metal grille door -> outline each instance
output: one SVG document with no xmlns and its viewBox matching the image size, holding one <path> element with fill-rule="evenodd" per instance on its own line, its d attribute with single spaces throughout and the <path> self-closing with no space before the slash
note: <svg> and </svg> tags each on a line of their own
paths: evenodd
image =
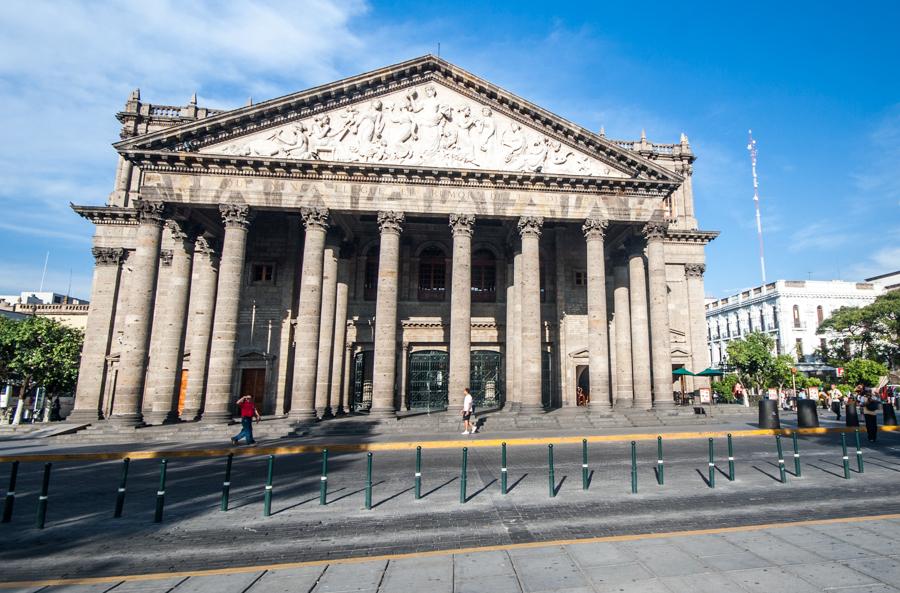
<svg viewBox="0 0 900 593">
<path fill-rule="evenodd" d="M 499 352 L 483 350 L 476 350 L 471 352 L 470 383 L 470 388 L 476 408 L 490 408 L 499 407 L 502 397 L 502 377 L 501 356 Z"/>
<path fill-rule="evenodd" d="M 445 410 L 448 405 L 448 382 L 449 356 L 447 352 L 439 351 L 420 351 L 409 354 L 408 400 L 410 409 L 425 410 Z"/>
<path fill-rule="evenodd" d="M 372 364 L 368 361 L 371 357 L 371 352 L 363 351 L 355 354 L 353 365 L 352 389 L 350 408 L 352 412 L 362 411 L 366 411 L 370 410 L 372 403 Z"/>
<path fill-rule="evenodd" d="M 544 407 L 548 408 L 552 407 L 552 391 L 553 387 L 552 374 L 552 353 L 547 351 L 542 351 L 542 402 Z"/>
</svg>

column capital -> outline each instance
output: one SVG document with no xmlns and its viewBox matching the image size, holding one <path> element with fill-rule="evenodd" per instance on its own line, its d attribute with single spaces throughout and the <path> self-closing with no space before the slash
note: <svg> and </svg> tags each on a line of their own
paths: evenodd
<svg viewBox="0 0 900 593">
<path fill-rule="evenodd" d="M 151 201 L 140 199 L 136 199 L 133 203 L 137 214 L 138 220 L 140 224 L 153 224 L 161 226 L 163 224 L 167 210 L 166 204 L 159 201 Z"/>
<path fill-rule="evenodd" d="M 388 233 L 399 234 L 402 232 L 402 225 L 405 220 L 405 216 L 403 212 L 391 211 L 379 211 L 377 215 L 377 221 L 379 229 L 382 234 Z"/>
<path fill-rule="evenodd" d="M 201 235 L 196 240 L 194 245 L 195 253 L 202 257 L 207 257 L 210 264 L 213 268 L 218 269 L 221 250 L 218 240 Z"/>
<path fill-rule="evenodd" d="M 242 204 L 219 204 L 219 210 L 225 227 L 240 228 L 246 229 L 249 225 L 252 219 L 252 214 L 248 205 Z"/>
<path fill-rule="evenodd" d="M 170 232 L 173 239 L 177 242 L 190 243 L 194 243 L 199 235 L 201 234 L 203 229 L 198 225 L 189 221 L 185 220 L 168 219 L 165 223 Z"/>
<path fill-rule="evenodd" d="M 706 267 L 705 264 L 685 264 L 685 273 L 688 278 L 702 278 L 705 272 Z"/>
<path fill-rule="evenodd" d="M 582 230 L 586 239 L 588 240 L 603 239 L 609 224 L 607 220 L 598 218 L 587 218 L 582 226 Z"/>
<path fill-rule="evenodd" d="M 544 220 L 543 217 L 537 216 L 524 216 L 519 219 L 517 226 L 521 237 L 528 235 L 531 236 L 540 237 Z"/>
<path fill-rule="evenodd" d="M 661 240 L 665 237 L 669 223 L 662 221 L 649 221 L 642 227 L 642 233 L 648 242 L 655 240 Z"/>
<path fill-rule="evenodd" d="M 159 258 L 162 266 L 167 267 L 171 265 L 173 258 L 173 250 L 163 249 L 165 250 L 160 250 L 159 254 Z"/>
<path fill-rule="evenodd" d="M 92 252 L 97 266 L 108 265 L 119 265 L 124 260 L 126 251 L 122 248 L 113 248 L 93 247 Z"/>
<path fill-rule="evenodd" d="M 449 217 L 449 226 L 451 227 L 453 237 L 458 235 L 471 237 L 474 229 L 475 217 L 473 214 L 451 214 Z"/>
<path fill-rule="evenodd" d="M 305 207 L 301 207 L 301 217 L 305 230 L 318 229 L 327 230 L 329 226 L 329 211 L 327 208 Z"/>
</svg>

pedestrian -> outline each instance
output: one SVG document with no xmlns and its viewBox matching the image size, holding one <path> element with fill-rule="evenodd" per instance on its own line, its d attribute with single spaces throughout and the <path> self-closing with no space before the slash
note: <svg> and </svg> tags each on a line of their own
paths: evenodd
<svg viewBox="0 0 900 593">
<path fill-rule="evenodd" d="M 464 397 L 462 409 L 462 416 L 464 424 L 464 430 L 462 434 L 473 434 L 478 431 L 475 423 L 471 420 L 474 412 L 474 402 L 471 394 L 469 388 L 464 388 Z"/>
<path fill-rule="evenodd" d="M 740 399 L 745 407 L 749 407 L 749 402 L 746 396 L 744 388 L 740 381 L 737 381 L 733 387 L 732 394 L 735 400 Z"/>
<path fill-rule="evenodd" d="M 864 415 L 867 434 L 869 442 L 876 442 L 878 429 L 877 424 L 877 417 L 878 411 L 881 406 L 879 399 L 875 394 L 870 391 L 866 397 L 863 411 Z"/>
<path fill-rule="evenodd" d="M 242 438 L 246 438 L 246 445 L 252 445 L 256 442 L 253 437 L 252 424 L 254 419 L 258 422 L 261 418 L 251 395 L 245 395 L 238 399 L 236 403 L 240 410 L 242 430 L 234 437 L 231 440 L 232 445 L 237 445 Z"/>
<path fill-rule="evenodd" d="M 841 420 L 841 402 L 843 395 L 841 391 L 833 383 L 829 396 L 831 400 L 831 409 L 836 415 L 836 420 Z"/>
</svg>

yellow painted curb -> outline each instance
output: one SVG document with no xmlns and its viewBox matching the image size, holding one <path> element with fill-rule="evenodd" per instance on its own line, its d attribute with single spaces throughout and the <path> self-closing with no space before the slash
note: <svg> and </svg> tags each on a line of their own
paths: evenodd
<svg viewBox="0 0 900 593">
<path fill-rule="evenodd" d="M 52 586 L 101 584 L 120 582 L 146 581 L 173 578 L 239 574 L 262 571 L 292 569 L 304 567 L 338 564 L 356 564 L 368 562 L 420 558 L 493 551 L 503 551 L 595 543 L 635 541 L 666 538 L 755 531 L 793 527 L 856 523 L 881 520 L 900 519 L 900 513 L 866 516 L 857 516 L 829 519 L 810 520 L 680 531 L 558 540 L 429 551 L 309 561 L 291 562 L 229 568 L 97 577 L 0 582 L 0 588 L 18 588 Z"/>
</svg>

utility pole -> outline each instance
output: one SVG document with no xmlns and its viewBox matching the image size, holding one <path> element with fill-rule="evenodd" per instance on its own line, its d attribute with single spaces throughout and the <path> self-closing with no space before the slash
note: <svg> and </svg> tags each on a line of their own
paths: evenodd
<svg viewBox="0 0 900 593">
<path fill-rule="evenodd" d="M 764 256 L 763 239 L 760 210 L 757 169 L 757 145 L 752 136 L 752 130 L 748 130 L 749 139 L 747 148 L 750 153 L 752 170 L 754 195 L 753 197 L 754 203 L 759 246 L 759 253 L 762 279 L 762 283 L 766 284 L 766 274 Z"/>
</svg>

